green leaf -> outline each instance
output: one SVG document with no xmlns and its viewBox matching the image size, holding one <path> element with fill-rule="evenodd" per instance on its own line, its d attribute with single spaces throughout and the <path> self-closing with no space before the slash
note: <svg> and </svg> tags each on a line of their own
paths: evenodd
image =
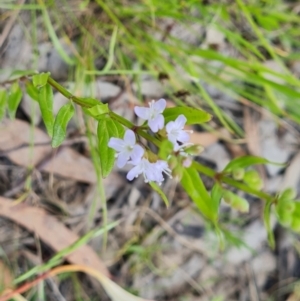
<svg viewBox="0 0 300 301">
<path fill-rule="evenodd" d="M 66 136 L 66 130 L 67 126 L 75 111 L 74 108 L 73 104 L 69 103 L 61 107 L 55 119 L 53 128 L 52 147 L 54 148 L 59 146 L 64 140 Z"/>
<path fill-rule="evenodd" d="M 231 172 L 236 169 L 239 168 L 244 168 L 248 167 L 252 165 L 261 164 L 266 164 L 285 165 L 282 163 L 278 163 L 272 162 L 264 158 L 255 156 L 243 156 L 234 159 L 230 162 L 227 165 L 224 169 L 224 172 Z"/>
<path fill-rule="evenodd" d="M 155 182 L 149 182 L 150 185 L 154 190 L 155 191 L 158 193 L 163 200 L 167 208 L 168 206 L 169 208 L 169 202 L 166 196 L 162 190 L 160 188 Z"/>
<path fill-rule="evenodd" d="M 172 154 L 174 146 L 173 145 L 169 140 L 165 139 L 166 140 L 163 140 L 160 146 L 159 152 L 158 154 L 160 158 L 166 160 L 170 154 Z"/>
<path fill-rule="evenodd" d="M 108 147 L 109 139 L 113 137 L 118 138 L 123 138 L 124 130 L 123 126 L 106 116 L 106 118 L 100 119 L 98 123 L 97 136 L 98 134 L 98 145 L 100 160 L 101 171 L 104 178 L 108 176 L 112 169 L 114 165 L 115 161 L 115 152 L 112 148 Z"/>
<path fill-rule="evenodd" d="M 78 98 L 85 106 L 92 107 L 100 105 L 105 105 L 102 103 L 98 100 L 94 98 L 88 97 L 84 97 L 82 98 Z"/>
<path fill-rule="evenodd" d="M 102 115 L 105 114 L 109 112 L 108 104 L 104 104 L 100 103 L 99 104 L 90 108 L 84 110 L 86 113 L 96 119 L 100 119 L 105 116 Z"/>
<path fill-rule="evenodd" d="M 39 91 L 36 87 L 35 88 L 31 82 L 26 82 L 26 91 L 29 96 L 34 100 L 38 102 L 39 100 Z"/>
<path fill-rule="evenodd" d="M 264 223 L 267 231 L 268 239 L 269 244 L 272 249 L 276 248 L 275 247 L 275 242 L 274 235 L 271 224 L 271 210 L 272 202 L 269 202 L 269 201 L 265 203 L 264 211 L 263 216 Z"/>
<path fill-rule="evenodd" d="M 52 137 L 53 131 L 54 118 L 53 111 L 53 94 L 52 87 L 48 84 L 46 84 L 39 89 L 39 105 L 41 112 L 42 118 L 44 122 L 47 132 L 50 137 Z"/>
<path fill-rule="evenodd" d="M 223 190 L 220 184 L 219 183 L 215 183 L 211 191 L 211 194 L 212 204 L 214 208 L 214 211 L 218 212 L 219 204 L 220 206 L 220 201 L 223 195 Z"/>
<path fill-rule="evenodd" d="M 206 112 L 202 110 L 190 107 L 175 107 L 171 108 L 167 108 L 163 113 L 163 114 L 165 118 L 165 123 L 169 122 L 170 121 L 174 121 L 179 115 L 183 114 L 187 119 L 187 125 L 194 124 L 201 124 L 205 122 L 208 122 L 212 117 L 211 115 Z"/>
<path fill-rule="evenodd" d="M 9 79 L 10 80 L 15 80 L 21 78 L 25 76 L 29 76 L 38 73 L 34 70 L 15 70 L 10 74 Z"/>
<path fill-rule="evenodd" d="M 9 117 L 12 119 L 16 118 L 15 117 L 16 111 L 20 102 L 22 98 L 22 91 L 18 83 L 16 82 L 15 82 L 11 85 L 8 98 L 8 109 Z"/>
<path fill-rule="evenodd" d="M 280 195 L 279 200 L 294 200 L 297 195 L 297 193 L 295 189 L 291 187 L 287 188 L 280 193 Z"/>
<path fill-rule="evenodd" d="M 295 201 L 295 207 L 292 215 L 292 219 L 291 226 L 290 226 L 292 230 L 298 233 L 300 233 L 300 204 L 299 200 L 297 201 Z"/>
<path fill-rule="evenodd" d="M 7 97 L 7 91 L 4 89 L 0 89 L 0 121 L 2 120 L 5 114 L 6 109 Z"/>
<path fill-rule="evenodd" d="M 47 29 L 47 32 L 54 46 L 58 53 L 65 62 L 70 65 L 74 65 L 75 64 L 75 60 L 69 56 L 69 55 L 65 49 L 61 42 L 57 36 L 56 32 L 54 28 L 51 20 L 49 16 L 48 11 L 45 5 L 42 6 L 44 6 L 42 10 L 41 10 L 46 29 Z"/>
<path fill-rule="evenodd" d="M 46 73 L 41 73 L 33 76 L 32 78 L 33 86 L 37 88 L 40 88 L 46 85 L 49 77 L 50 75 L 50 73 L 48 72 Z"/>
<path fill-rule="evenodd" d="M 205 187 L 201 179 L 199 174 L 195 168 L 192 167 L 184 169 L 183 174 L 181 181 L 182 186 L 193 201 L 197 206 L 203 215 L 215 223 L 217 221 L 218 213 L 218 206 L 216 206 L 216 202 L 212 202 L 212 200 Z"/>
</svg>

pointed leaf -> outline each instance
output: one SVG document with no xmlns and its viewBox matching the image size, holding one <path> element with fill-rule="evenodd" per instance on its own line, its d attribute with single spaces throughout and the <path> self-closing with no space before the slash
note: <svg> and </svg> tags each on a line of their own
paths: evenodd
<svg viewBox="0 0 300 301">
<path fill-rule="evenodd" d="M 39 100 L 39 91 L 36 87 L 35 88 L 31 82 L 26 82 L 26 91 L 29 96 L 34 100 L 38 102 Z"/>
<path fill-rule="evenodd" d="M 211 197 L 213 210 L 216 212 L 218 212 L 221 199 L 223 195 L 223 189 L 219 183 L 216 183 L 213 187 L 211 191 Z"/>
<path fill-rule="evenodd" d="M 263 164 L 268 164 L 283 165 L 285 164 L 272 162 L 264 158 L 255 156 L 243 156 L 234 159 L 230 162 L 227 165 L 224 170 L 224 171 L 228 172 L 232 172 L 235 169 L 240 168 L 244 168 L 248 167 L 252 165 Z"/>
<path fill-rule="evenodd" d="M 186 123 L 187 125 L 192 124 L 200 124 L 206 122 L 208 122 L 212 117 L 211 115 L 206 112 L 202 110 L 190 107 L 175 107 L 171 108 L 167 108 L 163 113 L 163 114 L 165 118 L 165 123 L 169 122 L 170 121 L 174 121 L 178 116 L 182 114 L 187 118 L 187 122 Z"/>
<path fill-rule="evenodd" d="M 300 204 L 299 200 L 296 200 L 295 203 L 295 207 L 292 215 L 292 219 L 291 226 L 290 226 L 292 230 L 298 233 L 300 233 Z"/>
<path fill-rule="evenodd" d="M 23 77 L 33 75 L 31 74 L 35 74 L 38 73 L 34 70 L 14 70 L 9 77 L 9 80 L 15 80 Z"/>
<path fill-rule="evenodd" d="M 158 193 L 165 203 L 166 207 L 169 207 L 169 202 L 166 196 L 159 186 L 154 182 L 149 182 L 150 185 L 154 190 L 155 191 Z"/>
<path fill-rule="evenodd" d="M 8 99 L 8 109 L 9 117 L 12 119 L 16 118 L 15 117 L 16 111 L 20 102 L 22 98 L 22 91 L 18 83 L 16 82 L 15 82 L 11 85 Z"/>
<path fill-rule="evenodd" d="M 7 91 L 4 89 L 0 89 L 0 121 L 2 120 L 5 114 L 6 109 L 7 97 Z"/>
<path fill-rule="evenodd" d="M 169 157 L 170 154 L 172 154 L 174 147 L 173 145 L 169 140 L 165 139 L 166 140 L 163 140 L 160 146 L 159 153 L 159 157 L 165 160 Z"/>
<path fill-rule="evenodd" d="M 215 205 L 212 201 L 210 196 L 207 191 L 201 179 L 199 174 L 195 168 L 191 167 L 183 170 L 183 176 L 181 180 L 181 184 L 187 193 L 200 210 L 202 214 L 212 221 L 216 222 L 218 215 L 218 211 Z"/>
<path fill-rule="evenodd" d="M 39 105 L 41 112 L 42 118 L 43 120 L 49 136 L 52 137 L 53 131 L 54 118 L 53 111 L 53 94 L 52 87 L 48 84 L 46 84 L 39 89 Z"/>
<path fill-rule="evenodd" d="M 275 240 L 274 235 L 271 224 L 271 210 L 272 202 L 269 202 L 269 201 L 265 203 L 263 216 L 264 224 L 266 228 L 267 232 L 268 240 L 270 246 L 273 250 L 275 247 Z"/>
<path fill-rule="evenodd" d="M 115 161 L 115 152 L 112 148 L 108 147 L 109 140 L 113 137 L 118 138 L 122 138 L 124 133 L 124 128 L 120 124 L 113 120 L 108 117 L 99 120 L 97 132 L 98 138 L 98 147 L 100 159 L 100 163 L 102 175 L 104 178 L 108 176 L 112 169 L 114 165 Z"/>
<path fill-rule="evenodd" d="M 104 104 L 100 103 L 99 104 L 90 108 L 86 109 L 85 110 L 86 113 L 91 116 L 95 118 L 96 119 L 101 119 L 102 115 L 108 113 L 109 111 L 108 104 Z"/>
<path fill-rule="evenodd" d="M 49 79 L 50 73 L 48 72 L 46 73 L 41 73 L 33 76 L 32 79 L 32 80 L 34 87 L 39 88 L 40 88 L 46 85 L 47 83 L 48 77 Z"/>
<path fill-rule="evenodd" d="M 58 147 L 64 140 L 66 136 L 66 132 L 67 126 L 70 120 L 73 116 L 75 111 L 74 108 L 73 104 L 69 103 L 61 107 L 55 119 L 53 128 L 52 147 Z"/>
</svg>

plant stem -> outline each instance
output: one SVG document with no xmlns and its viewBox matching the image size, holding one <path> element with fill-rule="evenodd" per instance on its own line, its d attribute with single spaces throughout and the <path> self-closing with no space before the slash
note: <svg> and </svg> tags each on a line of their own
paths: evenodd
<svg viewBox="0 0 300 301">
<path fill-rule="evenodd" d="M 78 98 L 68 91 L 62 86 L 57 82 L 50 77 L 48 79 L 48 83 L 54 88 L 67 98 L 73 101 L 77 104 L 83 107 L 88 108 L 92 107 L 99 104 L 99 101 L 95 100 L 97 99 L 87 98 Z"/>
<path fill-rule="evenodd" d="M 199 172 L 204 174 L 214 179 L 218 179 L 218 180 L 230 185 L 245 192 L 253 195 L 264 200 L 271 202 L 274 198 L 270 195 L 262 191 L 258 191 L 244 184 L 224 175 L 220 174 L 209 168 L 197 162 L 194 162 L 193 165 Z M 87 107 L 88 108 L 100 104 L 96 99 L 88 98 L 79 98 L 75 96 L 68 91 L 54 80 L 50 76 L 48 79 L 48 83 L 66 97 L 72 100 L 77 104 L 83 107 Z M 134 131 L 139 135 L 144 138 L 158 147 L 160 147 L 161 143 L 159 140 L 145 132 L 143 128 L 139 128 L 129 121 L 121 116 L 111 111 L 108 112 L 110 117 L 124 126 Z"/>
<path fill-rule="evenodd" d="M 271 202 L 272 202 L 274 198 L 270 195 L 262 191 L 259 191 L 252 188 L 243 183 L 240 182 L 216 172 L 214 170 L 207 167 L 197 162 L 193 162 L 193 167 L 197 169 L 200 173 L 202 173 L 209 177 L 214 179 L 218 179 L 218 180 L 243 191 L 266 201 Z"/>
</svg>

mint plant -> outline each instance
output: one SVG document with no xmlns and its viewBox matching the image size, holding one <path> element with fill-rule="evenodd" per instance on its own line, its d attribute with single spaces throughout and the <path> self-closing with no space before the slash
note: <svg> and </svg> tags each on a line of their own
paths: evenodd
<svg viewBox="0 0 300 301">
<path fill-rule="evenodd" d="M 258 164 L 273 163 L 263 158 L 252 156 L 245 156 L 234 159 L 219 173 L 192 159 L 204 149 L 199 145 L 194 145 L 189 142 L 191 132 L 184 129 L 184 125 L 201 124 L 207 122 L 212 118 L 210 114 L 200 109 L 184 106 L 167 108 L 165 99 L 154 100 L 150 102 L 148 107 L 135 106 L 134 110 L 135 114 L 146 122 L 139 126 L 110 110 L 107 104 L 103 104 L 98 99 L 76 97 L 50 77 L 49 73 L 38 74 L 30 72 L 21 71 L 13 73 L 10 79 L 0 91 L 0 115 L 4 116 L 7 108 L 10 118 L 14 118 L 17 108 L 22 96 L 22 88 L 24 82 L 26 90 L 33 100 L 38 102 L 46 129 L 52 140 L 52 147 L 59 147 L 66 137 L 67 126 L 75 111 L 75 104 L 81 106 L 84 112 L 98 122 L 97 132 L 99 163 L 102 176 L 107 177 L 116 163 L 120 169 L 127 164 L 132 166 L 126 176 L 129 182 L 141 175 L 144 179 L 162 198 L 168 206 L 168 201 L 163 191 L 160 187 L 166 176 L 176 179 L 181 185 L 199 210 L 207 222 L 213 226 L 222 242 L 228 231 L 220 222 L 219 211 L 220 203 L 222 199 L 234 209 L 246 213 L 249 209 L 249 204 L 247 200 L 232 191 L 231 187 L 257 197 L 265 202 L 264 219 L 270 245 L 274 248 L 274 239 L 270 221 L 272 211 L 282 225 L 300 233 L 300 202 L 295 199 L 296 195 L 293 191 L 288 190 L 272 195 L 267 194 L 261 190 L 263 186 L 262 180 L 252 166 Z M 53 111 L 53 88 L 69 99 L 69 103 L 63 106 L 55 117 Z M 210 193 L 206 188 L 202 180 L 201 173 L 214 179 L 215 183 Z M 157 151 L 153 152 L 149 144 L 156 146 Z"/>
<path fill-rule="evenodd" d="M 150 182 L 154 182 L 161 185 L 164 180 L 163 174 L 165 174 L 172 178 L 172 170 L 170 169 L 167 161 L 160 160 L 158 156 L 149 150 L 144 149 L 141 145 L 137 144 L 135 133 L 131 130 L 126 130 L 123 140 L 115 137 L 110 138 L 108 145 L 110 147 L 117 151 L 116 157 L 118 158 L 117 163 L 118 167 L 123 167 L 128 163 L 135 166 L 127 173 L 127 179 L 131 181 L 142 173 L 146 183 Z M 162 113 L 166 107 L 166 103 L 165 99 L 160 99 L 155 102 L 154 100 L 149 103 L 149 108 L 140 107 L 136 106 L 134 109 L 135 113 L 141 118 L 148 121 L 148 125 L 152 132 L 154 133 L 158 132 L 162 138 L 166 136 L 169 141 L 173 144 L 173 149 L 179 156 L 187 157 L 188 155 L 184 150 L 185 147 L 192 145 L 191 143 L 185 144 L 190 138 L 189 134 L 183 129 L 187 120 L 183 114 L 179 115 L 175 121 L 171 121 L 167 123 L 164 130 L 164 117 Z M 192 162 L 188 157 L 182 162 L 184 167 L 189 167 Z M 166 158 L 169 160 L 172 156 L 170 155 Z"/>
</svg>

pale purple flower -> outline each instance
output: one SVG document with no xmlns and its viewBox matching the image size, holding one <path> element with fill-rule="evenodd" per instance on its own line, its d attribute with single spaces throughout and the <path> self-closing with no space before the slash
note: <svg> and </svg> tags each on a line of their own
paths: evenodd
<svg viewBox="0 0 300 301">
<path fill-rule="evenodd" d="M 182 163 L 183 163 L 183 166 L 186 167 L 186 168 L 191 166 L 192 162 L 192 158 L 185 150 L 185 148 L 189 147 L 195 144 L 191 143 L 186 143 L 181 145 L 176 144 L 174 147 L 174 151 L 177 152 L 179 152 L 179 155 L 185 158 Z"/>
<path fill-rule="evenodd" d="M 125 166 L 130 158 L 132 162 L 136 163 L 140 161 L 144 153 L 144 150 L 140 145 L 136 144 L 136 137 L 133 131 L 131 130 L 126 130 L 123 140 L 118 138 L 110 138 L 108 145 L 108 146 L 112 148 L 119 153 L 116 154 L 117 160 L 117 165 L 120 169 L 121 168 Z"/>
<path fill-rule="evenodd" d="M 166 100 L 164 99 L 159 99 L 156 103 L 153 99 L 150 103 L 149 101 L 149 108 L 135 106 L 134 110 L 137 116 L 141 118 L 141 119 L 148 120 L 148 124 L 150 128 L 154 133 L 163 128 L 164 126 L 164 118 L 162 114 L 162 113 L 166 107 Z"/>
<path fill-rule="evenodd" d="M 192 159 L 190 157 L 186 157 L 188 158 L 185 158 L 183 162 L 183 166 L 187 168 L 191 166 L 192 162 Z"/>
<path fill-rule="evenodd" d="M 128 162 L 133 164 L 135 166 L 128 172 L 127 176 L 127 180 L 131 181 L 135 178 L 136 178 L 141 174 L 143 174 L 146 183 L 151 182 L 156 182 L 160 185 L 164 180 L 163 173 L 165 173 L 170 176 L 171 176 L 170 172 L 172 171 L 168 168 L 167 162 L 160 160 L 156 162 L 152 163 L 147 160 L 149 159 L 143 158 L 138 162 L 136 163 L 132 162 Z"/>
<path fill-rule="evenodd" d="M 156 182 L 160 185 L 164 181 L 163 172 L 171 178 L 172 178 L 171 170 L 168 165 L 166 161 L 160 160 L 158 160 L 158 161 L 153 164 L 155 164 L 156 172 Z"/>
<path fill-rule="evenodd" d="M 170 121 L 166 126 L 167 136 L 169 141 L 173 143 L 175 147 L 178 145 L 177 142 L 185 143 L 189 141 L 190 137 L 189 132 L 193 132 L 191 131 L 184 130 L 184 126 L 187 120 L 185 116 L 183 115 L 179 115 L 175 121 Z"/>
<path fill-rule="evenodd" d="M 131 163 L 135 166 L 128 172 L 127 177 L 128 180 L 131 181 L 135 178 L 136 178 L 141 174 L 143 174 L 144 178 L 146 183 L 153 180 L 155 177 L 155 168 L 152 163 L 151 163 L 147 160 L 149 159 L 143 158 L 138 162 L 128 162 Z"/>
</svg>

